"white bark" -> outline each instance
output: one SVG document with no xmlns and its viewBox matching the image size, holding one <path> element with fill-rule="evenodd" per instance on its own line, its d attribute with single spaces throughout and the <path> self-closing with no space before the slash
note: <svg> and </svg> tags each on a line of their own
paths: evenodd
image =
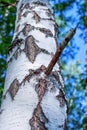
<svg viewBox="0 0 87 130">
<path fill-rule="evenodd" d="M 1 108 L 2 112 L 0 115 L 0 130 L 61 130 L 65 129 L 65 122 L 67 118 L 67 108 L 65 96 L 63 90 L 64 84 L 60 73 L 59 66 L 60 65 L 56 64 L 53 70 L 53 73 L 56 72 L 57 74 L 58 81 L 54 78 L 53 74 L 52 74 L 47 77 L 45 74 L 45 67 L 47 67 L 51 59 L 53 54 L 55 53 L 57 44 L 56 43 L 57 34 L 56 33 L 56 24 L 54 20 L 53 13 L 53 12 L 50 6 L 47 2 L 47 0 L 44 1 L 40 0 L 41 3 L 44 3 L 44 5 L 39 3 L 37 4 L 33 3 L 38 1 L 37 0 L 20 0 L 17 6 L 17 17 L 15 27 L 15 31 L 11 48 L 8 57 L 8 65 L 6 78 L 5 83 L 2 103 Z M 36 113 L 35 114 L 35 109 L 36 109 Z M 37 116 L 35 115 L 39 113 Z"/>
</svg>

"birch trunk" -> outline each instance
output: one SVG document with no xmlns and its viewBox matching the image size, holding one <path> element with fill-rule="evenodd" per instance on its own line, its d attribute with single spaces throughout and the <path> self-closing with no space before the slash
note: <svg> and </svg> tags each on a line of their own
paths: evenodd
<svg viewBox="0 0 87 130">
<path fill-rule="evenodd" d="M 48 76 L 45 74 L 46 68 L 51 60 L 52 59 L 52 55 L 56 52 L 57 46 L 57 25 L 55 22 L 53 15 L 53 11 L 50 6 L 47 0 L 41 1 L 43 0 L 20 0 L 17 5 L 17 11 L 15 27 L 15 31 L 13 39 L 12 44 L 9 49 L 8 62 L 7 74 L 6 76 L 3 96 L 0 115 L 0 130 L 65 130 L 67 129 L 66 125 L 67 113 L 67 105 L 65 95 L 63 90 L 64 86 L 60 71 L 59 64 L 57 63 L 53 69 L 50 75 Z"/>
</svg>

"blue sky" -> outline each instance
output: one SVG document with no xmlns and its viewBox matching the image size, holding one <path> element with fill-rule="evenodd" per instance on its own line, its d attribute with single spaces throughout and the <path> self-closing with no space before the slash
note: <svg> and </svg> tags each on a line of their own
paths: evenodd
<svg viewBox="0 0 87 130">
<path fill-rule="evenodd" d="M 80 49 L 78 50 L 76 56 L 75 54 L 75 59 L 69 61 L 69 63 L 73 64 L 74 63 L 78 60 L 81 64 L 82 68 L 86 62 L 86 60 L 85 60 L 87 56 L 86 54 L 87 48 L 87 44 L 84 43 L 84 38 L 83 40 L 81 36 L 80 38 L 80 34 L 83 33 L 83 30 L 80 30 L 78 27 L 75 35 L 74 38 L 74 40 L 76 44 Z M 74 3 L 72 9 L 67 10 L 63 13 L 66 13 L 64 14 L 66 17 L 69 16 L 67 17 L 72 16 L 73 22 L 74 23 L 70 23 L 70 21 L 67 25 L 67 27 L 65 27 L 64 31 L 66 32 L 70 30 L 70 28 L 71 28 L 75 27 L 78 22 L 80 22 L 79 19 L 79 17 L 77 13 L 77 5 L 75 4 Z M 59 0 L 50 0 L 51 5 L 52 5 L 59 2 Z M 57 18 L 57 14 L 56 12 L 56 16 Z M 62 3 L 62 0 L 61 1 Z"/>
</svg>

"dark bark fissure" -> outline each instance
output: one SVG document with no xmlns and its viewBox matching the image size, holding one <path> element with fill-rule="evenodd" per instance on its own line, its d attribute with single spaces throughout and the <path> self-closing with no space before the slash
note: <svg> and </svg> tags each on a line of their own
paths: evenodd
<svg viewBox="0 0 87 130">
<path fill-rule="evenodd" d="M 60 107 L 62 107 L 65 106 L 65 104 L 67 104 L 67 110 L 68 110 L 68 102 L 67 102 L 67 99 L 65 97 L 64 87 L 63 84 L 61 82 L 63 81 L 61 81 L 60 76 L 61 76 L 62 79 L 61 72 L 55 72 L 55 71 L 51 72 L 51 74 L 48 76 L 50 79 L 51 82 L 53 82 L 55 84 L 56 81 L 58 85 L 57 85 L 59 90 L 59 94 L 56 97 L 59 100 L 60 103 Z M 58 74 L 58 73 L 60 73 Z M 45 71 L 46 72 L 46 71 Z M 60 75 L 60 76 L 59 76 Z M 54 86 L 55 86 L 55 85 Z"/>
<path fill-rule="evenodd" d="M 19 22 L 19 19 L 20 21 L 22 16 L 26 17 L 28 14 L 29 13 L 33 14 L 33 17 L 32 17 L 36 22 L 36 24 L 40 22 L 40 20 L 47 20 L 47 19 L 48 18 L 45 19 L 40 17 L 38 13 L 34 10 L 36 7 L 35 5 L 31 5 L 31 7 L 29 3 L 25 4 L 20 7 L 20 12 L 18 14 L 18 21 L 16 22 Z M 51 19 L 48 19 L 49 20 L 55 21 L 51 18 L 51 16 L 52 13 L 50 9 L 45 9 L 46 11 L 46 15 Z M 23 14 L 22 13 L 24 9 L 30 9 Z M 46 5 L 45 7 L 47 7 Z M 38 6 L 39 6 L 39 5 L 38 4 Z M 43 9 L 43 10 L 44 10 L 44 9 Z"/>
<path fill-rule="evenodd" d="M 37 76 L 40 75 L 41 72 L 44 72 L 45 74 L 46 68 L 44 65 L 41 65 L 41 67 L 35 70 L 29 69 L 29 75 L 26 75 L 22 82 L 21 81 L 20 85 L 25 84 L 26 81 L 28 81 L 28 83 L 33 76 Z"/>
<path fill-rule="evenodd" d="M 47 5 L 45 3 L 38 1 L 34 2 L 31 3 L 34 4 L 30 6 L 30 3 L 24 4 L 21 5 L 20 10 L 21 11 L 25 10 L 23 9 L 25 8 L 31 10 L 35 8 L 36 7 L 41 6 L 46 7 Z"/>
<path fill-rule="evenodd" d="M 25 46 L 24 51 L 26 55 L 29 59 L 29 62 L 30 60 L 33 64 L 34 63 L 36 56 L 41 52 L 48 54 L 50 53 L 44 49 L 38 47 L 36 43 L 35 44 L 35 39 L 31 34 L 30 36 L 26 38 L 25 42 Z"/>
<path fill-rule="evenodd" d="M 65 119 L 64 128 L 64 130 L 68 130 L 67 123 L 67 119 Z"/>
<path fill-rule="evenodd" d="M 61 75 L 61 71 L 53 71 L 52 73 L 51 71 L 51 75 L 55 78 L 56 82 L 57 80 L 60 87 L 61 86 L 63 90 L 64 88 L 63 82 L 62 84 L 63 80 L 62 81 L 62 83 L 60 79 L 59 73 L 61 76 L 61 78 L 63 79 L 62 75 Z M 59 63 L 58 62 L 58 64 L 59 64 Z"/>
<path fill-rule="evenodd" d="M 20 23 L 16 28 L 15 32 L 18 32 L 20 25 Z"/>
<path fill-rule="evenodd" d="M 31 126 L 31 130 L 47 130 L 46 126 L 45 128 L 45 123 L 49 122 L 48 121 L 48 120 L 45 115 L 43 111 L 41 106 L 41 102 L 46 90 L 47 84 L 46 79 L 39 79 L 39 81 L 37 85 L 35 87 L 35 91 L 37 92 L 38 96 L 38 102 L 37 106 L 34 110 L 32 118 L 29 120 L 29 122 Z"/>
<path fill-rule="evenodd" d="M 36 22 L 36 24 L 39 23 L 41 18 L 40 17 L 35 11 L 32 11 L 34 15 L 33 18 Z"/>
<path fill-rule="evenodd" d="M 29 120 L 29 123 L 31 127 L 31 130 L 47 130 L 46 126 L 45 128 L 45 123 L 49 122 L 48 121 L 48 120 L 44 114 L 42 109 L 40 105 L 41 104 L 38 104 L 33 113 L 33 117 Z"/>
<path fill-rule="evenodd" d="M 39 29 L 42 33 L 46 34 L 46 37 L 53 37 L 53 36 L 52 32 L 48 29 L 43 28 L 39 28 Z"/>
<path fill-rule="evenodd" d="M 65 96 L 62 91 L 59 91 L 59 94 L 55 97 L 59 100 L 60 104 L 60 107 L 63 107 L 65 105 L 65 101 L 66 101 L 64 97 Z"/>
<path fill-rule="evenodd" d="M 46 3 L 40 2 L 41 1 L 37 1 L 35 2 L 31 2 L 37 6 L 46 6 Z"/>
<path fill-rule="evenodd" d="M 23 32 L 23 33 L 24 36 L 28 36 L 29 32 L 33 30 L 38 30 L 43 33 L 46 34 L 45 37 L 53 37 L 53 36 L 52 32 L 48 29 L 45 28 L 35 27 L 29 24 L 25 24 L 25 26 L 21 32 Z M 57 25 L 54 25 L 54 29 L 55 27 Z M 55 35 L 56 35 L 56 34 L 55 33 Z"/>
<path fill-rule="evenodd" d="M 0 107 L 0 115 L 3 113 L 4 109 L 1 109 Z"/>
<path fill-rule="evenodd" d="M 19 45 L 24 44 L 24 40 L 23 39 L 19 39 L 17 35 L 14 41 L 13 41 L 11 46 L 9 46 L 9 52 L 7 53 L 11 52 L 13 52 L 11 51 L 15 48 L 14 47 L 18 46 L 19 49 L 20 47 L 21 46 Z"/>
<path fill-rule="evenodd" d="M 9 91 L 9 92 L 11 96 L 12 100 L 14 100 L 14 98 L 19 89 L 19 87 L 20 85 L 18 80 L 16 79 L 14 79 L 14 80 L 11 84 L 8 91 Z"/>
<path fill-rule="evenodd" d="M 27 36 L 30 31 L 34 30 L 34 26 L 29 25 L 31 24 L 26 24 L 22 31 L 23 33 L 23 35 Z"/>
<path fill-rule="evenodd" d="M 20 85 L 19 81 L 16 79 L 18 78 L 14 79 L 10 86 L 9 87 L 9 88 L 3 96 L 3 99 L 6 99 L 6 96 L 9 91 L 9 93 L 10 95 L 12 100 L 14 100 L 15 97 L 19 89 Z"/>
<path fill-rule="evenodd" d="M 52 77 L 55 78 L 55 79 L 58 83 L 59 84 L 59 87 L 58 88 L 59 88 L 59 95 L 56 96 L 56 97 L 60 101 L 60 107 L 63 107 L 65 104 L 66 103 L 66 107 L 67 107 L 66 112 L 68 114 L 68 110 L 70 109 L 68 108 L 68 102 L 65 95 L 64 86 L 61 82 L 60 76 L 61 76 L 61 78 L 63 78 L 61 74 L 61 71 L 59 71 L 57 72 L 57 71 L 53 71 L 53 72 L 51 72 L 51 74 L 50 74 Z M 45 71 L 46 72 L 46 71 Z M 60 76 L 59 75 L 60 75 Z"/>
</svg>

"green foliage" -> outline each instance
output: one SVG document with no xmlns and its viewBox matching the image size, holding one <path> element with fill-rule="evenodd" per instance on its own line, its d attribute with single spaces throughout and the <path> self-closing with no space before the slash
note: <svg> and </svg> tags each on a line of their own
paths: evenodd
<svg viewBox="0 0 87 130">
<path fill-rule="evenodd" d="M 87 77 L 85 73 L 86 71 L 83 72 L 81 66 L 79 62 L 74 63 L 76 64 L 70 64 L 66 66 L 63 65 L 62 69 L 63 68 L 62 72 L 65 80 L 66 94 L 66 95 L 68 99 L 69 110 L 68 115 L 68 126 L 69 130 L 75 130 L 73 129 L 80 130 L 82 128 L 84 127 L 82 126 L 87 125 L 84 123 L 87 123 L 87 122 L 84 122 L 83 120 L 86 114 L 87 106 L 86 102 L 87 100 Z"/>
<path fill-rule="evenodd" d="M 0 3 L 0 104 L 1 102 L 1 98 L 4 85 L 4 80 L 6 72 L 6 65 L 7 67 L 6 59 L 8 51 L 8 48 L 11 43 L 13 33 L 14 29 L 15 15 L 15 9 L 14 7 L 10 7 L 9 5 L 9 7 L 4 5 Z M 16 0 L 1 0 L 0 2 L 13 2 Z"/>
<path fill-rule="evenodd" d="M 3 87 L 1 87 L 0 90 L 0 103 L 1 105 L 1 100 L 3 92 Z"/>
<path fill-rule="evenodd" d="M 55 4 L 54 9 L 58 11 L 59 10 L 60 11 L 64 11 L 68 8 L 70 8 L 70 5 L 71 7 L 73 2 L 74 4 L 75 0 L 68 0 L 66 1 L 61 1 Z"/>
<path fill-rule="evenodd" d="M 83 130 L 87 130 L 87 114 L 83 120 Z"/>
</svg>

